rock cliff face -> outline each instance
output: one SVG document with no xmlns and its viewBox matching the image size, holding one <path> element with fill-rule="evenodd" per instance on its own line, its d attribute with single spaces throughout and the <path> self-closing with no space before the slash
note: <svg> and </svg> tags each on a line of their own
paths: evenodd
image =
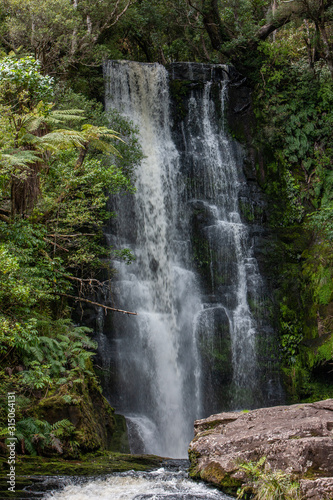
<svg viewBox="0 0 333 500">
<path fill-rule="evenodd" d="M 321 500 L 333 498 L 333 398 L 315 403 L 273 407 L 254 410 L 247 413 L 237 412 L 221 413 L 195 422 L 195 437 L 191 443 L 189 451 L 192 477 L 200 478 L 219 486 L 227 492 L 235 491 L 243 482 L 243 477 L 238 464 L 247 461 L 257 461 L 262 457 L 266 457 L 266 466 L 274 470 L 281 470 L 291 474 L 300 479 L 302 493 L 306 499 Z"/>
</svg>

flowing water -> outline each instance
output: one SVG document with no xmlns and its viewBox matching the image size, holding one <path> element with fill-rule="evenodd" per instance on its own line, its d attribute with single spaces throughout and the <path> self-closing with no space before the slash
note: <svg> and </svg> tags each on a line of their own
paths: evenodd
<svg viewBox="0 0 333 500">
<path fill-rule="evenodd" d="M 208 218 L 201 230 L 201 238 L 207 239 L 209 250 L 209 273 L 211 297 L 203 305 L 203 310 L 196 316 L 195 329 L 197 334 L 201 332 L 203 343 L 207 344 L 207 337 L 216 331 L 216 314 L 224 317 L 231 343 L 232 375 L 233 394 L 232 403 L 233 408 L 240 408 L 247 404 L 254 404 L 250 399 L 259 385 L 255 344 L 255 322 L 249 308 L 247 297 L 248 292 L 246 266 L 252 255 L 248 239 L 248 228 L 241 220 L 239 205 L 239 193 L 242 163 L 229 136 L 224 131 L 224 111 L 227 92 L 228 79 L 218 84 L 218 96 L 222 120 L 217 119 L 216 105 L 212 96 L 212 81 L 205 82 L 203 92 L 199 99 L 193 92 L 189 98 L 188 113 L 183 123 L 184 147 L 184 161 L 191 176 L 196 182 L 187 188 L 186 196 L 187 206 L 196 201 L 196 209 L 208 213 Z M 258 289 L 261 281 L 260 275 L 256 274 L 255 278 Z M 241 393 L 245 387 L 248 397 Z M 202 206 L 198 205 L 197 200 L 201 200 Z M 213 386 L 210 391 L 214 393 Z"/>
<path fill-rule="evenodd" d="M 131 248 L 137 259 L 130 266 L 116 260 L 117 278 L 112 287 L 118 308 L 139 312 L 137 317 L 116 315 L 111 331 L 100 335 L 100 351 L 105 366 L 114 372 L 107 396 L 120 414 L 126 415 L 132 452 L 158 454 L 163 456 L 184 457 L 192 437 L 193 421 L 218 410 L 252 407 L 267 401 L 268 377 L 263 386 L 260 380 L 256 344 L 259 323 L 250 311 L 249 296 L 258 309 L 262 303 L 263 284 L 253 252 L 249 229 L 242 221 L 239 205 L 239 193 L 246 180 L 242 177 L 242 151 L 224 130 L 224 110 L 228 83 L 226 68 L 218 65 L 212 68 L 200 83 L 194 83 L 193 65 L 187 64 L 186 86 L 183 97 L 184 109 L 176 110 L 179 99 L 171 105 L 168 71 L 160 64 L 144 64 L 133 62 L 109 61 L 104 68 L 106 83 L 106 109 L 115 108 L 136 125 L 145 158 L 136 173 L 136 194 L 112 198 L 113 208 L 119 215 L 107 233 L 110 245 L 120 248 Z M 177 83 L 177 65 L 173 65 L 170 78 Z M 156 498 L 144 496 L 135 498 Z"/>
<path fill-rule="evenodd" d="M 201 307 L 194 272 L 182 264 L 183 258 L 179 249 L 189 244 L 177 230 L 178 199 L 176 178 L 179 167 L 179 156 L 171 137 L 167 71 L 160 65 L 109 63 L 108 105 L 114 106 L 138 126 L 143 153 L 146 158 L 137 172 L 136 197 L 118 200 L 117 229 L 115 233 L 115 246 L 132 248 L 137 260 L 129 266 L 121 263 L 115 263 L 118 269 L 118 281 L 114 284 L 119 303 L 126 304 L 126 308 L 139 312 L 136 318 L 120 318 L 115 326 L 116 348 L 116 364 L 118 368 L 118 391 L 120 395 L 117 410 L 127 416 L 133 452 L 153 452 L 163 456 L 184 457 L 192 434 L 192 429 L 188 427 L 188 422 L 193 421 L 200 411 L 200 404 L 197 372 L 199 363 L 193 326 L 194 313 Z"/>
<path fill-rule="evenodd" d="M 199 500 L 227 500 L 232 498 L 213 488 L 193 481 L 189 479 L 186 471 L 170 471 L 164 468 L 149 472 L 134 472 L 115 474 L 106 478 L 75 484 L 75 480 L 61 491 L 55 491 L 46 495 L 43 500 L 90 500 L 94 499 L 107 500 Z"/>
</svg>

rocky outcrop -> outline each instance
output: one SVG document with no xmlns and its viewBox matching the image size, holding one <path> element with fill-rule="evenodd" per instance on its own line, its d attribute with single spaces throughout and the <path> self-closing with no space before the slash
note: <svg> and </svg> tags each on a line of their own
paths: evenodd
<svg viewBox="0 0 333 500">
<path fill-rule="evenodd" d="M 333 499 L 333 478 L 324 477 L 319 479 L 311 480 L 301 480 L 300 482 L 301 486 L 301 490 L 304 497 L 311 500 L 318 500 Z"/>
<path fill-rule="evenodd" d="M 86 382 L 73 386 L 70 393 L 63 391 L 42 399 L 36 406 L 36 415 L 41 419 L 53 424 L 64 419 L 68 420 L 75 428 L 75 438 L 79 451 L 85 453 L 107 450 L 125 453 L 129 453 L 129 449 L 125 419 L 120 415 L 115 415 L 114 410 L 102 395 L 95 381 L 86 377 Z M 66 445 L 66 439 L 63 444 L 62 456 L 67 457 L 71 456 L 71 446 Z M 40 454 L 55 454 L 55 450 L 50 450 L 46 449 L 40 450 Z"/>
<path fill-rule="evenodd" d="M 221 413 L 195 422 L 195 437 L 190 445 L 189 453 L 191 462 L 191 476 L 205 480 L 221 487 L 224 491 L 233 492 L 243 483 L 244 478 L 239 468 L 240 462 L 257 461 L 262 457 L 266 457 L 266 467 L 275 470 L 281 470 L 290 474 L 301 480 L 301 488 L 304 498 L 314 500 L 333 499 L 333 399 L 312 403 L 264 408 L 247 412 Z"/>
</svg>

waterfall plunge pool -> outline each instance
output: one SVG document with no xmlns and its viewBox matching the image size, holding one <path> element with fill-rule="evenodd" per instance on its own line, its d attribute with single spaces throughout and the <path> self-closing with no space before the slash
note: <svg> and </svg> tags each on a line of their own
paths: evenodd
<svg viewBox="0 0 333 500">
<path fill-rule="evenodd" d="M 218 490 L 203 483 L 190 479 L 187 472 L 187 468 L 189 464 L 187 460 L 179 460 L 170 462 L 163 467 L 147 472 L 130 471 L 121 473 L 116 473 L 96 478 L 60 477 L 45 477 L 29 489 L 30 499 L 37 498 L 44 500 L 149 500 L 232 500 L 232 498 Z"/>
</svg>

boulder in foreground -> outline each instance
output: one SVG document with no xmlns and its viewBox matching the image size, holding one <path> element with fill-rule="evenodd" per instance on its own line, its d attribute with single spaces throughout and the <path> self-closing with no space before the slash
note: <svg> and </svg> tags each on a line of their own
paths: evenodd
<svg viewBox="0 0 333 500">
<path fill-rule="evenodd" d="M 305 499 L 318 500 L 333 499 L 333 399 L 313 403 L 257 409 L 249 412 L 225 412 L 195 422 L 195 437 L 190 444 L 189 454 L 191 462 L 190 473 L 192 477 L 202 479 L 220 487 L 225 492 L 234 493 L 244 482 L 244 476 L 240 464 L 246 462 L 256 462 L 266 456 L 265 467 L 273 471 L 280 470 L 291 475 L 300 481 L 302 493 Z"/>
</svg>

